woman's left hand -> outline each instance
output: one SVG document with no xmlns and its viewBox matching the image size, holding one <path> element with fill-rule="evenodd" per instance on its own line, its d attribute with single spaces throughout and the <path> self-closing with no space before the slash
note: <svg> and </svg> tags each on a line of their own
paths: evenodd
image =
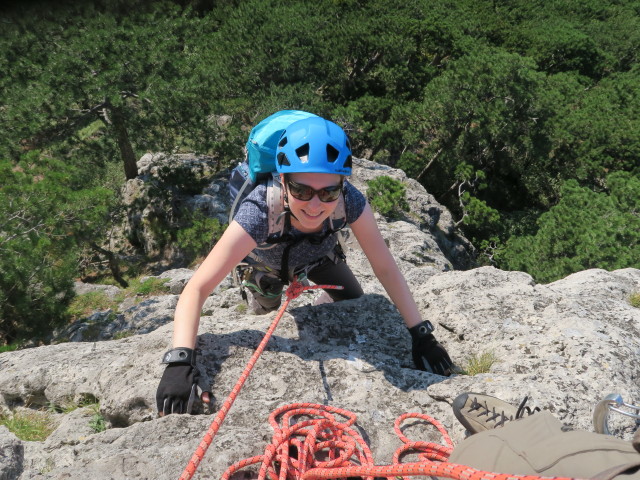
<svg viewBox="0 0 640 480">
<path fill-rule="evenodd" d="M 433 327 L 428 320 L 409 329 L 412 339 L 412 351 L 414 363 L 417 369 L 445 376 L 450 376 L 453 368 L 453 363 L 443 345 L 439 343 L 432 333 Z"/>
</svg>

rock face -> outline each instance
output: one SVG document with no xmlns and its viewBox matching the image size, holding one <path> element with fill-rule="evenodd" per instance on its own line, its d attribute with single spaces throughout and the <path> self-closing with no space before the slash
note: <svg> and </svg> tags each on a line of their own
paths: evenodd
<svg viewBox="0 0 640 480">
<path fill-rule="evenodd" d="M 357 426 L 370 446 L 377 465 L 388 464 L 401 443 L 392 429 L 395 418 L 406 412 L 423 412 L 441 421 L 457 444 L 466 434 L 449 407 L 454 397 L 466 391 L 487 393 L 516 404 L 529 395 L 529 405 L 549 410 L 572 427 L 591 430 L 591 408 L 608 393 L 619 393 L 627 401 L 640 402 L 640 310 L 630 304 L 630 296 L 640 291 L 640 270 L 588 270 L 547 285 L 538 285 L 524 272 L 505 272 L 489 267 L 457 271 L 465 262 L 466 242 L 453 234 L 449 214 L 416 186 L 408 191 L 412 210 L 405 220 L 390 222 L 380 219 L 380 228 L 407 279 L 423 315 L 436 325 L 436 335 L 459 366 L 466 367 L 469 359 L 494 356 L 487 373 L 446 378 L 412 369 L 410 336 L 358 247 L 351 243 L 346 254 L 366 293 L 361 299 L 313 306 L 320 293 L 305 294 L 293 300 L 246 382 L 193 478 L 219 478 L 232 463 L 263 453 L 273 434 L 267 418 L 275 409 L 289 403 L 306 402 L 342 407 L 357 414 Z M 238 290 L 228 279 L 205 302 L 198 341 L 201 386 L 212 391 L 216 401 L 211 409 L 200 406 L 198 415 L 156 416 L 155 393 L 163 368 L 159 361 L 171 343 L 171 311 L 191 271 L 183 269 L 163 272 L 170 279 L 171 293 L 133 306 L 101 326 L 105 339 L 117 338 L 116 332 L 131 331 L 137 334 L 116 340 L 70 342 L 0 354 L 0 408 L 5 411 L 27 408 L 37 409 L 97 399 L 108 430 L 96 434 L 88 427 L 92 414 L 84 409 L 56 415 L 59 426 L 45 442 L 20 441 L 4 427 L 0 427 L 0 479 L 174 479 L 179 477 L 276 315 L 258 316 L 246 313 Z M 438 432 L 431 427 L 412 433 L 412 438 L 443 443 Z M 365 166 L 355 185 L 377 172 Z M 402 179 L 401 171 L 383 172 Z"/>
<path fill-rule="evenodd" d="M 198 157 L 186 154 L 168 155 L 161 153 L 154 154 L 148 153 L 137 162 L 139 177 L 127 181 L 122 191 L 122 200 L 127 212 L 123 225 L 119 226 L 112 238 L 110 250 L 133 254 L 142 253 L 148 258 L 162 259 L 163 263 L 177 265 L 182 261 L 184 255 L 168 237 L 166 232 L 184 227 L 184 220 L 197 210 L 224 223 L 227 219 L 228 204 L 226 192 L 221 192 L 221 187 L 224 183 L 224 176 L 214 176 L 218 161 L 209 157 Z"/>
<path fill-rule="evenodd" d="M 465 435 L 449 409 L 452 399 L 463 391 L 485 392 L 517 404 L 526 394 L 530 405 L 546 409 L 571 426 L 591 430 L 591 411 L 596 402 L 611 392 L 620 393 L 627 402 L 640 399 L 640 310 L 630 305 L 629 295 L 640 290 L 640 270 L 585 271 L 547 285 L 536 285 L 528 275 L 486 267 L 463 272 L 446 272 L 426 275 L 412 287 L 423 314 L 437 324 L 437 335 L 460 366 L 471 355 L 492 352 L 497 359 L 488 373 L 445 378 L 412 369 L 408 335 L 395 308 L 382 294 L 371 290 L 361 299 L 312 307 L 313 295 L 298 297 L 282 319 L 266 349 L 255 366 L 196 474 L 196 478 L 218 478 L 231 463 L 263 452 L 272 432 L 266 418 L 274 409 L 287 403 L 310 402 L 342 407 L 358 414 L 358 426 L 365 432 L 378 464 L 390 463 L 392 453 L 400 444 L 392 429 L 394 418 L 407 411 L 424 412 L 442 421 L 456 443 Z M 96 398 L 110 428 L 100 434 L 83 431 L 77 416 L 61 415 L 59 429 L 45 442 L 22 442 L 0 427 L 0 450 L 6 478 L 177 479 L 212 421 L 213 415 L 171 416 L 156 419 L 154 394 L 163 369 L 158 360 L 169 345 L 172 327 L 169 323 L 149 333 L 116 340 L 91 343 L 67 343 L 0 354 L 0 402 L 3 407 L 63 405 L 76 398 Z M 243 314 L 237 306 L 238 291 L 233 288 L 215 293 L 208 308 L 213 313 L 202 318 L 198 348 L 204 386 L 209 385 L 220 408 L 274 317 Z M 440 442 L 437 433 L 424 430 L 419 438 Z"/>
</svg>

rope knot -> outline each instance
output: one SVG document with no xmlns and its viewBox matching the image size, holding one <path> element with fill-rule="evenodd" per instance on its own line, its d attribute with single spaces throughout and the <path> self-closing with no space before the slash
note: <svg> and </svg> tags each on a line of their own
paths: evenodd
<svg viewBox="0 0 640 480">
<path fill-rule="evenodd" d="M 299 282 L 296 277 L 285 291 L 288 301 L 292 300 L 296 298 L 301 295 L 304 291 L 308 290 L 321 289 L 328 289 L 341 290 L 345 287 L 336 285 L 305 285 Z"/>
<path fill-rule="evenodd" d="M 294 280 L 289 286 L 285 292 L 286 296 L 290 299 L 295 299 L 305 291 L 310 286 L 306 286 L 294 279 Z"/>
</svg>

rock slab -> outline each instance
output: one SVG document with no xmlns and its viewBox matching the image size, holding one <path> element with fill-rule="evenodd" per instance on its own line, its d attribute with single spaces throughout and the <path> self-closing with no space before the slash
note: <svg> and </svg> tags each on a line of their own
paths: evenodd
<svg viewBox="0 0 640 480">
<path fill-rule="evenodd" d="M 218 478 L 233 462 L 262 453 L 272 433 L 267 420 L 270 412 L 287 403 L 307 402 L 337 406 L 354 412 L 379 465 L 391 462 L 393 452 L 400 444 L 393 431 L 393 422 L 402 412 L 424 412 L 442 421 L 456 443 L 466 435 L 451 412 L 450 403 L 460 392 L 473 391 L 495 395 L 515 405 L 527 394 L 531 406 L 547 409 L 572 427 L 591 430 L 591 411 L 596 402 L 614 391 L 630 401 L 640 399 L 640 310 L 629 303 L 629 295 L 640 290 L 640 270 L 588 270 L 547 285 L 537 285 L 527 274 L 486 267 L 462 272 L 443 272 L 426 277 L 422 283 L 411 285 L 424 316 L 436 323 L 438 336 L 458 364 L 465 365 L 467 358 L 490 351 L 496 359 L 487 373 L 446 378 L 412 369 L 409 337 L 395 308 L 383 294 L 373 292 L 357 300 L 312 306 L 313 295 L 304 296 L 284 315 L 264 353 L 256 364 L 196 474 L 196 478 Z M 163 369 L 158 360 L 169 346 L 172 327 L 170 323 L 148 333 L 111 341 L 59 344 L 0 354 L 0 404 L 4 408 L 58 404 L 85 397 L 95 397 L 110 428 L 101 433 L 77 434 L 81 427 L 69 428 L 63 418 L 57 431 L 45 442 L 24 442 L 0 428 L 1 473 L 19 479 L 161 479 L 178 478 L 214 417 L 209 414 L 156 417 L 154 393 Z M 273 315 L 257 316 L 242 313 L 236 306 L 218 307 L 201 321 L 198 348 L 204 387 L 212 391 L 216 399 L 215 411 L 231 390 L 273 320 Z M 442 442 L 433 428 L 415 433 L 420 439 Z M 221 294 L 238 294 L 231 288 Z"/>
</svg>

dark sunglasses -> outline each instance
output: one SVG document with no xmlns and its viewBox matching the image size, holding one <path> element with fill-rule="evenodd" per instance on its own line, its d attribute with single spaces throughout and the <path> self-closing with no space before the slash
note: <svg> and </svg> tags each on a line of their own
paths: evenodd
<svg viewBox="0 0 640 480">
<path fill-rule="evenodd" d="M 320 201 L 326 203 L 332 202 L 337 200 L 342 192 L 343 184 L 341 181 L 338 185 L 326 187 L 318 190 L 316 190 L 306 185 L 297 183 L 287 179 L 288 190 L 291 195 L 298 200 L 303 201 L 310 201 L 317 194 Z"/>
</svg>

